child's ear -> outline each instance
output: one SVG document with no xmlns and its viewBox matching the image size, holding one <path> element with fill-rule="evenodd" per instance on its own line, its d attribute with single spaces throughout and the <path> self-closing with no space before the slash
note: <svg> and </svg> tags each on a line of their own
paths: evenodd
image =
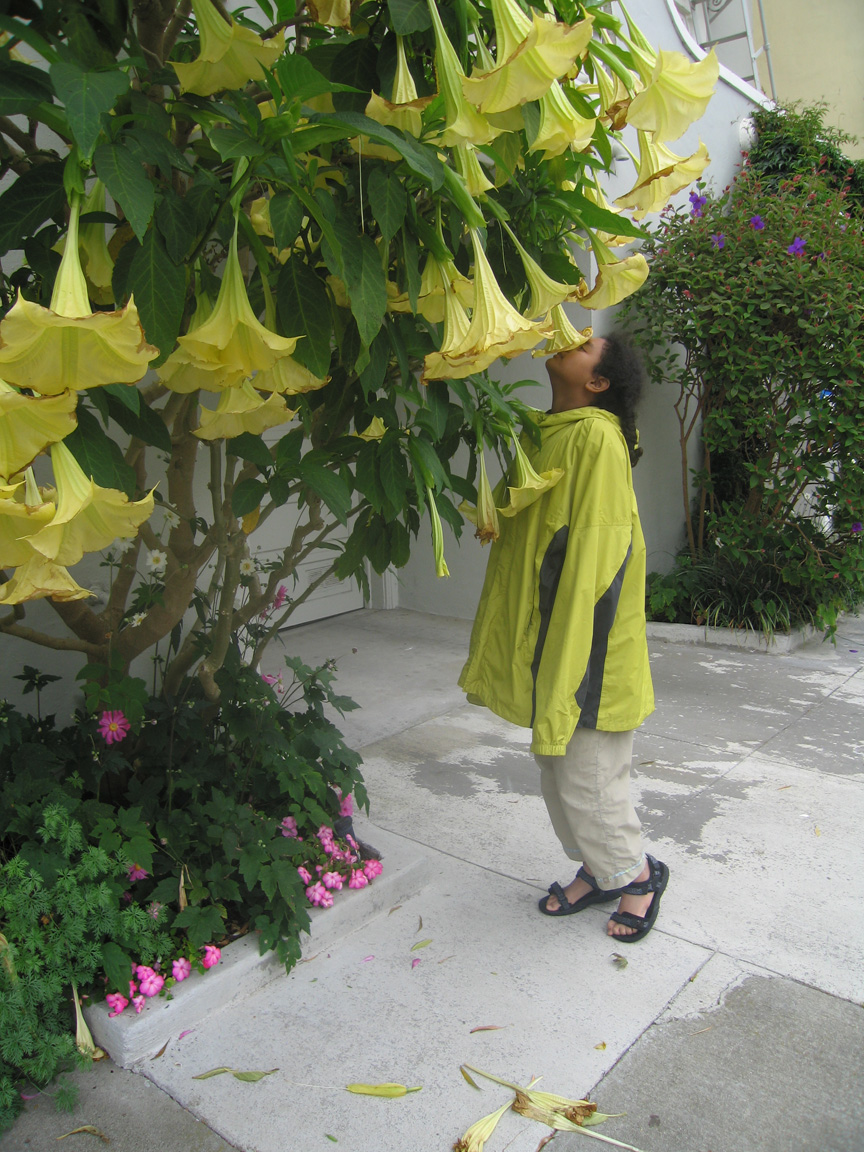
<svg viewBox="0 0 864 1152">
<path fill-rule="evenodd" d="M 605 376 L 596 376 L 586 383 L 587 390 L 597 393 L 601 393 L 609 389 L 610 385 L 610 381 Z"/>
</svg>

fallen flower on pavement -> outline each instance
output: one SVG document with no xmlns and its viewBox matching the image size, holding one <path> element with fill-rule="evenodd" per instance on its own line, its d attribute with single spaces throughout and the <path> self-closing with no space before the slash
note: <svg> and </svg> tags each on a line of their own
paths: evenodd
<svg viewBox="0 0 864 1152">
<path fill-rule="evenodd" d="M 410 1088 L 404 1085 L 396 1083 L 367 1084 L 359 1083 L 353 1083 L 346 1086 L 346 1090 L 352 1093 L 379 1097 L 392 1098 L 401 1097 L 421 1090 L 420 1086 Z"/>
</svg>

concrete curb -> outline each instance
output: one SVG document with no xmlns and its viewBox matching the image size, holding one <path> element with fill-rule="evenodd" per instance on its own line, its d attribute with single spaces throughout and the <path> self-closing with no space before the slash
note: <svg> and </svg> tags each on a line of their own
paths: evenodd
<svg viewBox="0 0 864 1152">
<path fill-rule="evenodd" d="M 726 647 L 772 655 L 786 655 L 796 650 L 818 635 L 819 631 L 811 626 L 794 630 L 790 633 L 775 634 L 769 639 L 764 634 L 745 629 L 713 628 L 706 625 L 698 626 L 656 622 L 648 622 L 647 627 L 647 638 L 663 642 L 682 644 L 697 644 L 714 647 Z"/>
<path fill-rule="evenodd" d="M 127 1009 L 122 1015 L 109 1019 L 109 1007 L 105 1002 L 85 1008 L 85 1016 L 96 1044 L 107 1052 L 115 1063 L 126 1069 L 158 1052 L 171 1037 L 189 1028 L 223 1008 L 254 993 L 285 972 L 273 951 L 260 956 L 256 934 L 251 934 L 224 947 L 220 964 L 203 977 L 198 974 L 172 988 L 172 999 L 157 997 L 149 1001 L 139 1017 Z M 358 824 L 358 835 L 374 844 L 380 852 L 385 871 L 364 889 L 337 894 L 331 909 L 311 908 L 311 934 L 302 939 L 302 954 L 305 959 L 330 947 L 422 889 L 428 876 L 427 860 L 411 842 L 375 827 L 367 831 Z"/>
</svg>

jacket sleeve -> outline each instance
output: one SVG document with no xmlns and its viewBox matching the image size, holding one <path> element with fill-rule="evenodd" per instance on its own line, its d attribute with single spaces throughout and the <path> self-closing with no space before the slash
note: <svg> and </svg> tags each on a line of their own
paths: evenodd
<svg viewBox="0 0 864 1152">
<path fill-rule="evenodd" d="M 562 756 L 576 726 L 595 727 L 603 685 L 607 642 L 614 620 L 632 541 L 632 484 L 626 447 L 618 431 L 601 420 L 585 421 L 579 423 L 568 447 L 565 477 L 550 494 L 556 496 L 549 509 L 553 531 L 549 545 L 537 559 L 535 603 L 540 620 L 532 660 L 532 751 L 543 755 Z"/>
</svg>

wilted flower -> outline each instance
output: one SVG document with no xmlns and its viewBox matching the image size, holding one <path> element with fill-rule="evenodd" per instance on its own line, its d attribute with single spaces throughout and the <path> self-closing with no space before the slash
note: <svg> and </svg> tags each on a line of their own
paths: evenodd
<svg viewBox="0 0 864 1152">
<path fill-rule="evenodd" d="M 476 528 L 475 536 L 483 544 L 496 541 L 499 536 L 499 528 L 497 511 L 485 467 L 484 455 L 481 447 L 479 454 L 479 473 L 477 489 L 478 493 L 476 508 L 463 501 L 459 506 L 459 510 Z"/>
<path fill-rule="evenodd" d="M 218 964 L 221 958 L 221 949 L 213 945 L 206 945 L 204 948 L 204 955 L 201 962 L 204 969 L 209 969 Z"/>
<path fill-rule="evenodd" d="M 149 874 L 146 870 L 140 867 L 137 863 L 134 863 L 127 868 L 127 876 L 129 880 L 133 882 L 141 879 L 145 879 Z"/>
<path fill-rule="evenodd" d="M 188 978 L 191 972 L 191 962 L 185 956 L 172 961 L 172 973 L 175 980 L 180 982 Z"/>
<path fill-rule="evenodd" d="M 223 17 L 210 0 L 191 0 L 198 26 L 200 39 L 199 57 L 191 63 L 170 62 L 177 74 L 182 92 L 192 92 L 200 96 L 209 96 L 220 90 L 243 88 L 250 80 L 262 78 L 262 69 L 272 67 L 284 50 L 285 40 L 283 31 L 265 41 L 253 31 Z"/>
<path fill-rule="evenodd" d="M 500 130 L 492 126 L 465 97 L 463 91 L 464 74 L 457 54 L 444 29 L 434 0 L 428 0 L 436 44 L 435 67 L 438 88 L 444 100 L 445 110 L 445 126 L 440 135 L 440 143 L 448 147 L 467 144 L 478 146 L 489 143 L 500 134 Z"/>
<path fill-rule="evenodd" d="M 103 711 L 98 725 L 99 733 L 104 739 L 106 744 L 119 743 L 125 738 L 130 729 L 130 725 L 121 709 L 112 711 Z M 136 879 L 144 877 L 133 876 L 130 871 L 130 879 Z"/>
<path fill-rule="evenodd" d="M 450 573 L 444 555 L 443 530 L 439 512 L 435 500 L 434 494 L 430 486 L 426 484 L 426 491 L 432 529 L 433 554 L 435 563 L 437 578 L 449 577 Z"/>
<path fill-rule="evenodd" d="M 635 220 L 641 220 L 647 213 L 656 212 L 663 208 L 672 196 L 700 177 L 710 161 L 705 144 L 701 142 L 696 152 L 688 157 L 678 156 L 641 130 L 638 134 L 640 159 L 635 185 L 630 191 L 616 199 L 615 203 L 634 210 L 633 215 Z M 694 192 L 690 194 L 691 216 L 700 216 L 708 199 Z"/>
<path fill-rule="evenodd" d="M 95 1060 L 102 1058 L 105 1054 L 102 1050 L 96 1047 L 89 1029 L 84 1019 L 75 982 L 73 980 L 72 987 L 76 1018 L 76 1046 L 79 1052 Z"/>
<path fill-rule="evenodd" d="M 454 1144 L 454 1152 L 483 1152 L 484 1146 L 490 1137 L 502 1115 L 511 1108 L 511 1103 L 510 1100 L 494 1112 L 482 1118 L 470 1126 L 463 1136 Z"/>
</svg>

